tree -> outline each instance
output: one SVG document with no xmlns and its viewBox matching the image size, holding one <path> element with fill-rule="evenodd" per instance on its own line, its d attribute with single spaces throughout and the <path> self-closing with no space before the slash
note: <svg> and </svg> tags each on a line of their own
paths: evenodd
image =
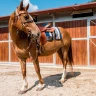
<svg viewBox="0 0 96 96">
<path fill-rule="evenodd" d="M 91 0 L 91 2 L 96 2 L 96 0 Z"/>
</svg>

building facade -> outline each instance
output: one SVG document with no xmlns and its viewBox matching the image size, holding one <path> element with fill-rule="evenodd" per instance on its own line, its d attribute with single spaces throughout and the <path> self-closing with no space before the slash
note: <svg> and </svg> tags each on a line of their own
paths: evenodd
<svg viewBox="0 0 96 96">
<path fill-rule="evenodd" d="M 84 4 L 78 5 L 70 6 L 59 8 L 52 9 L 39 11 L 35 12 L 34 12 L 29 13 L 34 17 L 35 17 L 36 25 L 46 23 L 50 22 L 53 26 L 62 27 L 69 32 L 72 38 L 72 49 L 73 53 L 74 65 L 79 66 L 96 66 L 96 30 L 96 3 L 86 3 L 88 4 Z M 0 17 L 0 63 L 3 64 L 15 64 L 19 63 L 18 60 L 18 59 L 14 51 L 14 49 L 12 45 L 12 41 L 10 37 L 10 35 L 8 31 L 8 24 L 9 16 L 4 16 L 6 17 Z M 50 65 L 58 65 L 62 64 L 56 52 L 55 54 L 54 54 L 50 56 L 40 57 L 39 60 L 41 64 Z M 31 60 L 29 59 L 26 61 L 29 63 L 31 63 Z"/>
</svg>

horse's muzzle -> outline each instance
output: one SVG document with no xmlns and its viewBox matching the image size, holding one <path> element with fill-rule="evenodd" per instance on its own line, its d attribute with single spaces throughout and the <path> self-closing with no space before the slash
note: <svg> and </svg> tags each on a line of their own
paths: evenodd
<svg viewBox="0 0 96 96">
<path fill-rule="evenodd" d="M 40 38 L 40 34 L 41 35 L 39 31 L 37 34 L 34 34 L 29 31 L 28 33 L 28 37 L 30 37 L 34 39 L 36 39 Z"/>
</svg>

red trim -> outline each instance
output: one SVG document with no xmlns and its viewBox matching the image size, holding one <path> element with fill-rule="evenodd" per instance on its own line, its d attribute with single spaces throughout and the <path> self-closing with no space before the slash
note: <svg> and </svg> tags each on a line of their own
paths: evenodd
<svg viewBox="0 0 96 96">
<path fill-rule="evenodd" d="M 2 16 L 4 17 L 0 17 L 0 20 L 8 20 L 10 16 Z"/>
<path fill-rule="evenodd" d="M 64 11 L 62 12 L 66 11 L 64 12 L 68 11 L 72 11 L 85 9 L 96 8 L 96 2 L 91 2 L 93 3 L 89 3 L 77 5 L 64 7 L 57 8 L 45 10 L 38 11 L 36 12 L 32 12 L 29 14 L 36 15 L 47 14 L 59 12 L 62 11 L 60 12 Z"/>
</svg>

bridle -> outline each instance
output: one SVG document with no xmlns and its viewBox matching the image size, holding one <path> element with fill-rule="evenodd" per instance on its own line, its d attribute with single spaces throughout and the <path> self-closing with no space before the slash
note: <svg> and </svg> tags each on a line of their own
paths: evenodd
<svg viewBox="0 0 96 96">
<path fill-rule="evenodd" d="M 14 10 L 14 22 L 16 17 L 18 21 L 18 18 L 21 22 L 22 26 L 22 28 L 26 26 L 25 24 L 27 23 L 31 23 L 35 21 L 33 19 L 28 13 L 28 15 L 31 19 L 32 20 L 28 20 L 24 22 L 24 20 L 23 22 L 20 16 L 23 14 L 27 14 L 24 12 L 23 12 L 19 14 L 17 11 L 17 8 L 15 12 Z"/>
<path fill-rule="evenodd" d="M 30 14 L 29 14 L 25 12 L 23 12 L 19 13 L 18 10 L 18 6 L 17 8 L 14 12 L 14 24 L 16 27 L 17 20 L 21 20 L 20 21 L 22 25 L 21 29 L 19 30 L 25 29 L 26 29 L 26 24 L 31 23 L 35 22 L 34 21 Z M 22 20 L 21 17 L 22 14 L 27 14 L 30 19 L 29 21 L 29 19 L 25 21 Z M 32 35 L 30 31 L 28 31 L 28 37 L 32 37 Z M 17 27 L 17 34 L 19 29 Z"/>
<path fill-rule="evenodd" d="M 27 23 L 31 23 L 35 21 L 33 19 L 28 13 L 29 18 L 31 18 L 31 20 L 29 20 L 23 21 L 21 18 L 22 13 L 23 14 L 27 14 L 24 12 L 23 12 L 19 14 L 17 11 L 17 8 L 15 12 L 14 10 L 14 18 L 16 18 L 18 20 L 19 19 L 20 20 L 22 25 L 22 29 L 25 28 Z M 28 36 L 30 39 L 29 45 L 28 46 L 25 51 L 28 51 L 31 47 L 33 41 L 31 37 L 35 38 L 33 37 L 35 36 L 31 36 L 33 35 L 29 32 L 28 31 Z M 37 38 L 36 40 L 36 46 L 38 47 L 39 46 L 39 42 Z M 30 56 L 30 51 L 29 53 L 30 57 L 32 58 L 31 54 Z M 38 53 L 36 49 L 36 55 Z M 17 31 L 20 31 L 18 28 Z M 36 56 L 35 60 L 37 58 Z M 15 21 L 16 20 L 14 20 L 14 21 Z M 37 49 L 38 49 L 38 48 L 37 47 Z"/>
</svg>

